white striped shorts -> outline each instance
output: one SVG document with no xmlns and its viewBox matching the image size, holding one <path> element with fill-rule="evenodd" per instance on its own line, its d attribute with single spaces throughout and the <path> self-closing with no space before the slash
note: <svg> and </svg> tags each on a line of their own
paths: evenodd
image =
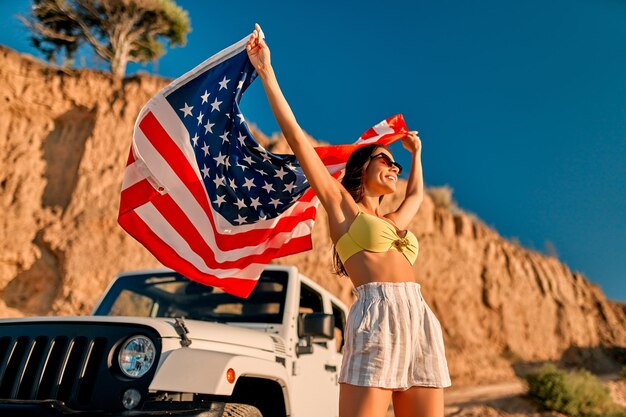
<svg viewBox="0 0 626 417">
<path fill-rule="evenodd" d="M 443 387 L 451 386 L 440 323 L 422 297 L 419 284 L 415 282 L 371 282 L 357 287 L 354 291 L 358 298 L 351 308 L 347 319 L 342 363 L 339 382 L 353 385 L 403 390 L 412 386 Z"/>
</svg>

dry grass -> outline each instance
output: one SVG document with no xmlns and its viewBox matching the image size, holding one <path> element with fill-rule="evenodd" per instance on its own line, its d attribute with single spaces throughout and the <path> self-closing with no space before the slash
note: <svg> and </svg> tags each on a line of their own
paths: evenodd
<svg viewBox="0 0 626 417">
<path fill-rule="evenodd" d="M 453 190 L 449 185 L 443 185 L 445 186 L 431 187 L 426 188 L 426 193 L 430 196 L 436 208 L 443 208 L 451 210 L 458 209 L 456 202 L 452 199 Z"/>
</svg>

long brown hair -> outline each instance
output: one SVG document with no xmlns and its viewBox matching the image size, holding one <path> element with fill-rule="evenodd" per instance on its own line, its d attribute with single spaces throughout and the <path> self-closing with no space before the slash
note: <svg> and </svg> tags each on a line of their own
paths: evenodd
<svg viewBox="0 0 626 417">
<path fill-rule="evenodd" d="M 363 198 L 364 194 L 363 173 L 363 169 L 376 149 L 385 147 L 375 144 L 361 146 L 351 154 L 347 161 L 344 174 L 340 182 L 358 204 Z M 333 269 L 336 274 L 340 276 L 348 276 L 347 272 L 336 250 L 335 246 L 333 246 Z M 379 201 L 382 201 L 383 196 L 380 196 Z"/>
</svg>

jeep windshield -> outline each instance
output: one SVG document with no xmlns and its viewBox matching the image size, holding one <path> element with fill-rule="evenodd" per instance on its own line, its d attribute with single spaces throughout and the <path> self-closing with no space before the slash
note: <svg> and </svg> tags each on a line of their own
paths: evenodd
<svg viewBox="0 0 626 417">
<path fill-rule="evenodd" d="M 115 281 L 94 314 L 100 316 L 125 316 L 182 318 L 205 321 L 224 322 L 281 323 L 283 314 L 288 278 L 288 274 L 283 271 L 264 271 L 255 288 L 247 299 L 231 295 L 217 288 L 200 284 L 174 272 L 122 276 Z"/>
</svg>

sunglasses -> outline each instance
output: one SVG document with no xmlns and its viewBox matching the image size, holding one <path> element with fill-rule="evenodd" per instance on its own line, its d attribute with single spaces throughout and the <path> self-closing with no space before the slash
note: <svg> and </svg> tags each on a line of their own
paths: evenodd
<svg viewBox="0 0 626 417">
<path fill-rule="evenodd" d="M 398 174 L 401 174 L 403 169 L 401 165 L 398 163 L 392 160 L 387 154 L 383 153 L 380 153 L 369 157 L 371 160 L 379 158 L 390 168 L 394 166 L 398 169 Z"/>
</svg>

